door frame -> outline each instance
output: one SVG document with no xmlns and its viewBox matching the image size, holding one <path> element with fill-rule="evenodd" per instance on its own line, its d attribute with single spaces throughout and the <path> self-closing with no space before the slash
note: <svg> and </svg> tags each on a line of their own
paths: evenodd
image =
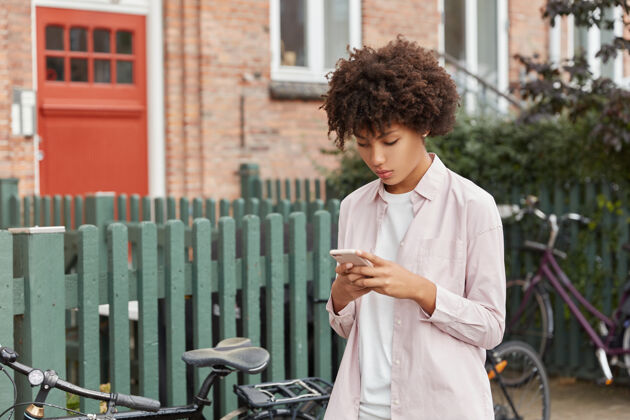
<svg viewBox="0 0 630 420">
<path fill-rule="evenodd" d="M 32 89 L 37 90 L 37 31 L 36 7 L 46 7 L 143 15 L 146 16 L 146 48 L 147 134 L 148 189 L 150 197 L 162 197 L 166 196 L 165 145 L 165 135 L 164 71 L 162 17 L 162 0 L 121 0 L 116 4 L 111 3 L 107 0 L 82 0 L 80 3 L 72 0 L 31 0 L 31 22 L 32 58 Z M 33 158 L 35 171 L 35 194 L 39 194 L 40 190 L 39 179 L 39 136 L 35 135 Z"/>
</svg>

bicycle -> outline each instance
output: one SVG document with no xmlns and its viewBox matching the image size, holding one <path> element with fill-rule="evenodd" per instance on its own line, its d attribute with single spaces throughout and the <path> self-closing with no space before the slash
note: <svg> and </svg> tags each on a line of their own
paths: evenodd
<svg viewBox="0 0 630 420">
<path fill-rule="evenodd" d="M 211 405 L 212 401 L 208 399 L 208 394 L 219 379 L 236 371 L 251 374 L 258 373 L 265 369 L 269 361 L 269 353 L 261 347 L 254 347 L 248 338 L 235 337 L 222 340 L 214 348 L 198 349 L 185 352 L 181 359 L 187 364 L 196 368 L 210 367 L 211 371 L 205 379 L 190 405 L 174 407 L 162 407 L 159 401 L 140 396 L 103 392 L 85 389 L 63 380 L 52 370 L 43 371 L 18 362 L 18 354 L 12 349 L 0 346 L 0 363 L 27 377 L 32 387 L 40 387 L 34 401 L 18 403 L 16 400 L 13 405 L 0 413 L 0 419 L 8 412 L 19 406 L 28 406 L 23 415 L 23 420 L 38 420 L 44 418 L 44 407 L 51 406 L 74 414 L 74 416 L 56 418 L 66 420 L 170 420 L 187 418 L 193 420 L 203 420 L 203 407 Z M 254 420 L 271 419 L 290 419 L 317 420 L 322 418 L 333 385 L 319 378 L 304 378 L 288 381 L 267 383 L 252 385 L 235 385 L 234 392 L 239 396 L 239 400 L 247 405 L 225 415 L 221 420 L 242 419 Z M 82 397 L 104 401 L 108 404 L 105 414 L 88 414 L 47 403 L 46 398 L 52 387 Z M 127 407 L 137 411 L 118 412 L 117 406 Z"/>
<path fill-rule="evenodd" d="M 23 420 L 38 420 L 44 418 L 44 406 L 52 406 L 72 413 L 76 416 L 63 417 L 64 420 L 170 420 L 182 418 L 197 420 L 203 419 L 202 409 L 212 403 L 207 397 L 217 380 L 235 371 L 253 374 L 264 370 L 269 360 L 269 354 L 265 349 L 252 346 L 248 338 L 230 338 L 219 342 L 215 348 L 192 350 L 184 353 L 182 359 L 188 364 L 195 367 L 211 367 L 211 371 L 190 404 L 186 406 L 162 408 L 159 401 L 143 397 L 116 393 L 109 394 L 82 388 L 60 379 L 53 370 L 42 371 L 17 362 L 18 356 L 12 349 L 0 346 L 0 363 L 27 377 L 32 387 L 40 386 L 40 390 L 34 401 L 14 404 L 0 414 L 0 418 L 19 405 L 28 405 Z M 487 352 L 486 370 L 491 381 L 496 420 L 526 419 L 547 420 L 549 415 L 549 397 L 548 382 L 544 367 L 532 349 L 523 342 L 507 342 Z M 220 420 L 245 419 L 251 420 L 274 419 L 293 419 L 315 420 L 323 418 L 333 384 L 319 378 L 305 378 L 285 381 L 248 385 L 235 385 L 234 390 L 243 406 L 223 416 Z M 79 396 L 107 402 L 107 411 L 102 415 L 88 414 L 46 403 L 46 397 L 53 387 Z M 117 412 L 117 405 L 141 411 Z"/>
<path fill-rule="evenodd" d="M 575 221 L 586 225 L 591 221 L 586 217 L 573 212 L 559 216 L 545 213 L 536 207 L 537 197 L 529 196 L 525 201 L 526 206 L 522 208 L 516 205 L 502 208 L 503 216 L 520 221 L 525 214 L 531 214 L 549 224 L 550 233 L 546 244 L 527 240 L 524 244 L 525 249 L 542 253 L 537 271 L 528 275 L 523 279 L 508 279 L 506 299 L 507 305 L 505 338 L 529 342 L 543 359 L 554 334 L 553 311 L 548 291 L 555 291 L 558 297 L 562 299 L 596 348 L 595 353 L 607 385 L 611 384 L 613 380 L 610 364 L 626 368 L 630 375 L 630 279 L 625 285 L 618 306 L 609 318 L 601 313 L 579 292 L 557 262 L 556 257 L 565 259 L 567 254 L 555 248 L 560 229 L 560 223 L 567 221 Z M 588 322 L 584 313 L 573 299 L 598 320 L 598 331 Z M 626 244 L 625 249 L 630 251 Z"/>
<path fill-rule="evenodd" d="M 493 401 L 495 420 L 548 420 L 550 416 L 550 398 L 548 378 L 543 363 L 533 348 L 524 342 L 516 341 L 509 341 L 503 343 L 494 349 L 487 351 L 486 368 L 490 382 Z"/>
</svg>

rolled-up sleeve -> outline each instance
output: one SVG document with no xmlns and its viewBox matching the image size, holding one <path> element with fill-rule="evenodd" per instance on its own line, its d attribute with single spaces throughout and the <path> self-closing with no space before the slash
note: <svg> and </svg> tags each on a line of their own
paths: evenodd
<svg viewBox="0 0 630 420">
<path fill-rule="evenodd" d="M 469 242 L 467 248 L 465 296 L 461 296 L 438 285 L 435 310 L 430 317 L 421 309 L 421 319 L 432 322 L 438 328 L 456 338 L 473 345 L 488 349 L 493 348 L 501 342 L 503 336 L 505 324 L 505 280 L 503 231 L 501 226 L 496 226 L 478 235 Z"/>
</svg>

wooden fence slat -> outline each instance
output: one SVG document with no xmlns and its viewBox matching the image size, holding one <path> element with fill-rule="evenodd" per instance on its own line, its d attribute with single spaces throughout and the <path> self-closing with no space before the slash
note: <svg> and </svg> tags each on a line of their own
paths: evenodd
<svg viewBox="0 0 630 420">
<path fill-rule="evenodd" d="M 315 198 L 318 199 L 323 199 L 321 192 L 321 179 L 316 179 L 315 182 Z"/>
<path fill-rule="evenodd" d="M 204 217 L 203 212 L 203 201 L 202 199 L 197 197 L 193 199 L 193 211 L 192 213 L 193 221 L 198 218 L 202 218 Z"/>
<path fill-rule="evenodd" d="M 184 228 L 182 220 L 169 220 L 166 224 L 165 235 L 166 239 L 165 248 L 165 312 L 166 334 L 166 365 L 167 405 L 182 405 L 186 403 L 186 389 L 185 366 L 181 356 L 185 350 L 185 292 L 184 288 L 185 282 Z"/>
<path fill-rule="evenodd" d="M 171 220 L 176 219 L 177 215 L 176 202 L 174 197 L 167 197 L 167 220 Z"/>
<path fill-rule="evenodd" d="M 155 218 L 154 219 L 156 224 L 158 225 L 162 225 L 164 224 L 166 219 L 165 208 L 166 207 L 165 198 L 161 197 L 159 197 L 154 199 Z"/>
<path fill-rule="evenodd" d="M 154 223 L 145 221 L 139 224 L 140 233 L 138 242 L 134 248 L 137 255 L 137 284 L 138 316 L 138 363 L 139 367 L 138 376 L 140 395 L 150 398 L 159 399 L 159 392 L 158 337 L 158 267 L 157 244 L 157 229 Z"/>
<path fill-rule="evenodd" d="M 295 378 L 306 377 L 308 373 L 307 300 L 306 279 L 307 274 L 305 269 L 307 260 L 306 227 L 306 218 L 304 213 L 292 213 L 289 218 L 289 283 L 290 297 L 289 301 L 291 349 L 290 354 L 290 377 Z"/>
<path fill-rule="evenodd" d="M 219 216 L 222 217 L 229 217 L 230 215 L 230 204 L 229 200 L 225 199 L 221 199 L 219 202 Z"/>
<path fill-rule="evenodd" d="M 557 330 L 554 336 L 554 356 L 555 366 L 565 372 L 567 363 L 567 353 L 566 349 L 568 345 L 567 323 L 564 315 L 565 311 L 565 303 L 557 294 L 554 303 L 554 324 Z M 559 217 L 565 213 L 564 196 L 564 192 L 560 183 L 555 183 L 553 191 L 553 213 Z M 561 226 L 563 229 L 565 226 Z"/>
<path fill-rule="evenodd" d="M 109 347 L 110 379 L 112 392 L 119 392 L 128 394 L 130 390 L 130 366 L 129 315 L 128 311 L 129 293 L 128 268 L 128 239 L 127 227 L 121 223 L 112 223 L 107 227 L 108 261 L 109 330 Z"/>
<path fill-rule="evenodd" d="M 116 200 L 116 212 L 117 210 L 116 220 L 121 221 L 126 221 L 128 220 L 127 215 L 127 195 L 125 194 L 119 194 Z"/>
<path fill-rule="evenodd" d="M 42 222 L 42 226 L 51 226 L 51 198 L 48 196 L 43 196 L 41 202 Z"/>
<path fill-rule="evenodd" d="M 332 274 L 332 262 L 329 253 L 331 240 L 330 235 L 330 214 L 323 210 L 314 213 L 314 222 L 313 266 L 314 274 L 313 288 L 314 308 L 313 312 L 314 332 L 314 375 L 328 380 L 332 380 L 331 351 L 332 336 L 328 320 L 328 314 L 325 307 L 330 291 Z"/>
<path fill-rule="evenodd" d="M 304 201 L 308 203 L 309 203 L 313 200 L 311 196 L 311 180 L 309 179 L 304 179 Z"/>
<path fill-rule="evenodd" d="M 212 288 L 211 265 L 211 244 L 212 234 L 209 220 L 204 218 L 197 218 L 193 220 L 192 233 L 192 248 L 193 252 L 192 273 L 192 298 L 193 320 L 193 345 L 195 349 L 212 347 L 212 299 L 211 292 Z M 194 389 L 199 390 L 205 377 L 209 372 L 208 368 L 195 368 L 194 373 Z M 212 409 L 204 410 L 207 419 Z"/>
<path fill-rule="evenodd" d="M 30 196 L 25 196 L 23 199 L 23 206 L 24 210 L 23 221 L 22 226 L 29 227 L 35 225 L 35 224 L 32 219 L 32 211 L 31 213 L 32 205 L 32 197 Z"/>
<path fill-rule="evenodd" d="M 593 278 L 595 273 L 595 262 L 597 257 L 596 254 L 597 245 L 595 240 L 587 242 L 586 249 L 588 278 Z M 585 201 L 586 206 L 590 206 L 591 211 L 595 209 L 593 205 L 596 201 L 596 187 L 594 183 L 588 182 L 585 186 Z M 589 349 L 592 353 L 592 347 L 588 346 L 586 347 L 582 346 L 583 357 L 585 357 L 583 361 L 582 365 L 586 371 L 591 371 L 596 368 L 596 359 L 589 354 L 590 358 L 585 356 L 584 349 Z M 587 300 L 591 301 L 593 297 L 594 286 L 594 282 L 590 281 L 586 281 L 585 291 L 584 295 Z"/>
<path fill-rule="evenodd" d="M 32 225 L 35 226 L 42 226 L 43 224 L 41 214 L 41 197 L 37 195 L 33 196 L 33 220 Z"/>
<path fill-rule="evenodd" d="M 302 196 L 302 185 L 301 180 L 296 178 L 294 181 L 295 189 L 295 201 L 302 201 L 303 197 Z"/>
<path fill-rule="evenodd" d="M 273 200 L 277 205 L 282 199 L 282 182 L 280 179 L 276 179 L 275 182 L 275 197 L 274 195 Z M 268 197 L 268 198 L 272 198 L 273 197 Z"/>
<path fill-rule="evenodd" d="M 74 225 L 75 229 L 77 229 L 83 224 L 84 220 L 84 214 L 83 197 L 81 196 L 75 196 L 74 199 Z"/>
<path fill-rule="evenodd" d="M 61 196 L 59 195 L 54 195 L 52 201 L 52 211 L 53 215 L 52 220 L 54 226 L 58 226 L 62 225 L 61 220 L 62 215 L 61 212 Z"/>
<path fill-rule="evenodd" d="M 261 280 L 262 276 L 260 250 L 260 220 L 258 216 L 250 214 L 244 217 L 243 222 L 242 241 L 243 245 L 242 270 L 243 275 L 242 282 L 242 305 L 243 335 L 251 339 L 253 346 L 261 346 L 261 320 L 260 295 Z M 244 375 L 244 383 L 251 384 L 260 382 L 261 378 L 260 373 L 255 375 Z"/>
<path fill-rule="evenodd" d="M 148 196 L 144 196 L 143 195 L 141 204 L 142 210 L 142 221 L 150 221 L 152 220 L 151 209 L 151 198 Z"/>
<path fill-rule="evenodd" d="M 286 179 L 284 183 L 284 191 L 285 189 L 284 199 L 289 201 L 290 202 L 292 198 L 291 193 L 291 183 L 290 179 Z"/>
<path fill-rule="evenodd" d="M 611 241 L 610 231 L 612 227 L 612 215 L 607 205 L 611 200 L 611 193 L 609 184 L 603 181 L 600 187 L 601 194 L 604 200 L 604 206 L 602 218 L 602 223 L 600 241 L 601 263 L 601 267 L 605 275 L 603 287 L 602 305 L 603 313 L 609 315 L 612 311 L 612 290 L 613 286 L 612 277 L 612 262 L 610 245 Z"/>
<path fill-rule="evenodd" d="M 132 194 L 130 197 L 130 221 L 133 222 L 139 222 L 140 220 L 140 196 L 137 194 Z"/>
<path fill-rule="evenodd" d="M 247 215 L 259 215 L 260 211 L 260 200 L 257 198 L 252 197 L 246 200 L 245 213 Z"/>
<path fill-rule="evenodd" d="M 12 195 L 9 200 L 9 226 L 14 227 L 18 227 L 23 226 L 21 222 L 21 202 L 18 195 Z"/>
<path fill-rule="evenodd" d="M 279 203 L 277 207 L 278 207 L 277 212 L 278 213 L 282 216 L 283 222 L 284 223 L 288 223 L 288 219 L 289 215 L 291 212 L 291 203 L 288 199 L 284 199 Z"/>
<path fill-rule="evenodd" d="M 0 319 L 6 320 L 0 323 L 0 337 L 2 337 L 2 345 L 10 348 L 14 348 L 14 324 L 13 320 L 14 316 L 13 291 L 14 286 L 13 271 L 13 239 L 11 234 L 5 230 L 0 230 Z M 0 407 L 10 407 L 13 403 L 13 392 L 4 392 L 0 394 Z M 10 369 L 5 369 L 10 378 L 14 378 L 14 372 Z"/>
<path fill-rule="evenodd" d="M 233 201 L 232 206 L 232 217 L 234 218 L 237 230 L 240 230 L 242 225 L 242 220 L 245 213 L 245 202 L 242 198 L 238 198 Z"/>
<path fill-rule="evenodd" d="M 273 200 L 268 198 L 262 201 L 262 204 L 260 208 L 260 219 L 263 220 L 269 214 L 273 213 L 273 209 L 274 205 L 273 204 Z"/>
<path fill-rule="evenodd" d="M 205 200 L 205 217 L 210 221 L 211 227 L 215 228 L 217 220 L 216 215 L 216 200 L 210 198 Z"/>
<path fill-rule="evenodd" d="M 267 179 L 265 182 L 265 195 L 260 197 L 261 200 L 267 198 L 272 198 L 273 194 L 273 183 L 271 179 Z"/>
<path fill-rule="evenodd" d="M 99 314 L 98 310 L 99 300 L 99 268 L 98 231 L 94 225 L 86 225 L 79 228 L 77 271 L 78 275 L 78 323 L 79 351 L 78 358 L 80 362 L 79 369 L 79 385 L 94 390 L 98 389 L 100 382 Z M 98 413 L 99 401 L 85 398 L 80 399 L 81 411 L 91 413 Z"/>
<path fill-rule="evenodd" d="M 235 220 L 229 217 L 221 217 L 218 222 L 219 233 L 218 244 L 219 286 L 219 304 L 220 308 L 219 331 L 219 340 L 236 336 L 236 313 L 235 315 L 236 291 L 235 246 Z M 235 396 L 232 392 L 232 387 L 236 382 L 235 375 L 229 375 L 221 381 L 219 388 L 220 400 L 220 406 L 223 412 L 229 412 L 235 409 L 237 405 Z"/>
<path fill-rule="evenodd" d="M 582 339 L 580 326 L 576 318 L 571 316 L 568 328 L 569 344 L 568 343 L 569 349 L 568 362 L 572 371 L 579 367 L 580 363 L 579 357 L 580 353 L 580 343 Z M 570 190 L 569 195 L 569 209 L 572 211 L 578 211 L 579 207 L 580 193 L 579 185 L 573 185 Z M 570 227 L 570 247 L 569 251 L 576 251 L 580 226 L 576 223 L 572 223 Z"/>
<path fill-rule="evenodd" d="M 185 197 L 181 197 L 179 201 L 180 205 L 180 219 L 186 227 L 189 226 L 190 222 L 190 203 L 189 199 Z"/>
<path fill-rule="evenodd" d="M 284 342 L 284 270 L 283 219 L 278 213 L 272 213 L 266 217 L 265 222 L 266 252 L 266 288 L 265 292 L 266 304 L 265 322 L 266 332 L 266 348 L 272 356 L 266 372 L 267 381 L 278 381 L 286 378 L 285 373 Z"/>
<path fill-rule="evenodd" d="M 63 201 L 63 213 L 64 225 L 67 231 L 71 230 L 73 229 L 72 220 L 72 196 L 68 195 L 65 195 Z"/>
</svg>

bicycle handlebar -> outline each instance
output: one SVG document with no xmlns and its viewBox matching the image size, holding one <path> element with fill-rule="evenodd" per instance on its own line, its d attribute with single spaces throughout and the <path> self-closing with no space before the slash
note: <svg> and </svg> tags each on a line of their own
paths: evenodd
<svg viewBox="0 0 630 420">
<path fill-rule="evenodd" d="M 161 405 L 160 401 L 154 400 L 146 397 L 116 393 L 105 393 L 80 387 L 64 380 L 57 378 L 55 381 L 46 383 L 50 386 L 79 396 L 108 402 L 112 401 L 116 404 L 133 409 L 146 411 L 157 412 Z M 0 345 L 0 362 L 17 372 L 27 376 L 36 369 L 16 361 L 18 356 L 14 350 Z"/>
</svg>

